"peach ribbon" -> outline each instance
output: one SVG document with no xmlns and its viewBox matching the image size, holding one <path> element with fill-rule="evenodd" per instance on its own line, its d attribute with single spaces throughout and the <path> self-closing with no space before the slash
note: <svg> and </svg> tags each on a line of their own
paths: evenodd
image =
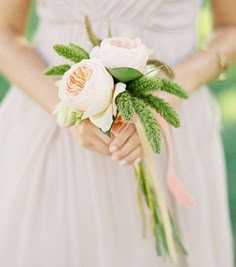
<svg viewBox="0 0 236 267">
<path fill-rule="evenodd" d="M 157 117 L 161 127 L 164 137 L 166 141 L 168 158 L 167 171 L 167 175 L 166 179 L 167 181 L 167 185 L 169 190 L 173 196 L 181 205 L 186 206 L 192 206 L 194 205 L 194 201 L 190 194 L 187 191 L 185 187 L 178 178 L 175 172 L 173 164 L 173 147 L 171 135 L 168 126 L 167 122 L 158 114 L 157 113 Z M 126 130 L 128 126 L 128 123 L 122 122 L 122 120 L 120 120 L 120 121 L 115 123 L 112 128 L 111 132 L 116 136 L 120 134 Z M 137 116 L 132 122 L 132 123 L 136 123 L 137 121 Z"/>
<path fill-rule="evenodd" d="M 194 204 L 193 198 L 191 196 L 187 191 L 185 187 L 178 178 L 175 172 L 175 170 L 173 164 L 173 147 L 172 140 L 169 128 L 167 122 L 158 114 L 157 113 L 158 120 L 160 124 L 164 137 L 166 141 L 168 158 L 167 173 L 167 183 L 169 190 L 177 201 L 182 205 L 185 206 L 193 206 Z"/>
</svg>

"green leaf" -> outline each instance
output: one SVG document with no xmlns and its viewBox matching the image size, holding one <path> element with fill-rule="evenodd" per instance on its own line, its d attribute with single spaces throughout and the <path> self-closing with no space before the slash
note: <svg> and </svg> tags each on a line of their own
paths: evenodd
<svg viewBox="0 0 236 267">
<path fill-rule="evenodd" d="M 164 246 L 163 243 L 165 244 L 165 237 L 163 239 L 163 233 L 161 227 L 158 226 L 160 225 L 156 225 L 155 230 L 154 228 L 155 243 L 156 251 L 158 256 L 162 256 L 162 244 L 164 247 L 165 249 L 165 245 Z"/>
<path fill-rule="evenodd" d="M 138 164 L 137 169 L 138 167 L 138 183 L 143 194 L 147 205 L 149 208 L 148 203 L 148 197 L 147 188 L 146 188 L 147 186 L 145 182 L 148 179 L 147 176 L 148 175 L 146 169 L 144 165 L 144 161 L 142 161 Z"/>
<path fill-rule="evenodd" d="M 147 95 L 140 95 L 140 98 L 148 105 L 152 108 L 156 110 L 165 120 L 175 127 L 180 127 L 180 122 L 178 114 L 176 112 L 173 107 L 170 106 L 167 102 L 160 98 L 149 94 Z"/>
<path fill-rule="evenodd" d="M 44 71 L 44 75 L 51 76 L 59 76 L 63 75 L 66 71 L 70 69 L 71 66 L 67 64 L 62 64 L 64 65 L 59 65 L 50 67 L 48 68 Z"/>
<path fill-rule="evenodd" d="M 179 232 L 175 223 L 172 217 L 170 211 L 169 213 L 169 217 L 173 233 L 175 240 L 175 241 L 177 244 L 183 255 L 188 256 L 188 252 L 184 245 L 183 244 L 181 239 L 180 236 Z"/>
<path fill-rule="evenodd" d="M 83 121 L 82 117 L 83 115 L 83 113 L 81 112 L 76 112 L 76 114 L 74 120 L 74 125 L 76 126 L 80 125 Z"/>
<path fill-rule="evenodd" d="M 62 56 L 67 59 L 76 63 L 77 63 L 84 59 L 88 59 L 89 58 L 89 54 L 83 49 L 78 46 L 75 47 L 75 45 L 67 45 L 57 44 L 53 46 L 53 49 L 61 56 Z"/>
<path fill-rule="evenodd" d="M 162 82 L 161 90 L 165 91 L 171 94 L 178 96 L 180 98 L 184 99 L 188 99 L 188 95 L 186 91 L 184 91 L 182 87 L 176 83 L 170 80 L 165 79 L 161 78 Z"/>
<path fill-rule="evenodd" d="M 117 80 L 121 82 L 126 83 L 130 81 L 135 80 L 143 76 L 143 73 L 135 69 L 127 67 L 120 67 L 116 68 L 108 68 L 108 70 L 113 77 L 117 79 Z"/>
<path fill-rule="evenodd" d="M 109 131 L 103 132 L 103 133 L 109 137 L 111 137 L 111 130 L 107 130 Z"/>
<path fill-rule="evenodd" d="M 150 109 L 148 107 L 143 100 L 140 99 L 132 96 L 131 98 L 135 112 L 136 112 L 141 122 L 145 132 L 147 139 L 149 142 L 152 148 L 155 153 L 160 153 L 160 128 L 159 124 L 157 120 Z"/>
<path fill-rule="evenodd" d="M 117 96 L 116 101 L 118 109 L 119 112 L 124 120 L 127 121 L 127 122 L 132 120 L 134 115 L 134 110 L 131 99 L 130 95 L 125 91 Z"/>
<path fill-rule="evenodd" d="M 136 96 L 140 94 L 144 94 L 144 93 L 161 89 L 162 85 L 162 80 L 159 78 L 149 78 L 145 76 L 144 76 L 140 78 L 127 84 L 127 91 Z"/>
</svg>

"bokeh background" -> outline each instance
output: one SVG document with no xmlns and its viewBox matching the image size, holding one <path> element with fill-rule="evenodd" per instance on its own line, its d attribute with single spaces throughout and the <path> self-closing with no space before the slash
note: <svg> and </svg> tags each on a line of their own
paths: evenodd
<svg viewBox="0 0 236 267">
<path fill-rule="evenodd" d="M 225 152 L 227 168 L 228 180 L 229 199 L 231 219 L 234 239 L 236 245 L 236 66 L 234 66 L 227 72 L 227 79 L 223 81 L 216 81 L 210 84 L 210 88 L 215 95 L 218 100 L 220 107 L 222 115 L 222 136 Z M 198 19 L 199 41 L 199 46 L 203 44 L 210 32 L 212 27 L 211 22 L 211 17 L 209 1 L 205 0 L 202 5 L 201 12 Z M 35 11 L 35 1 L 33 1 L 29 17 L 29 21 L 26 33 L 27 38 L 30 40 L 32 39 L 34 31 L 37 26 L 37 17 Z M 8 91 L 9 85 L 6 80 L 0 75 L 0 102 Z"/>
</svg>

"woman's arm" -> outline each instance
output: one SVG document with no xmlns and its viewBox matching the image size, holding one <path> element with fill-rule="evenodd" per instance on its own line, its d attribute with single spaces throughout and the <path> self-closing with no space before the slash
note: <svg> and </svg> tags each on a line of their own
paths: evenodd
<svg viewBox="0 0 236 267">
<path fill-rule="evenodd" d="M 208 41 L 205 46 L 207 48 L 196 52 L 174 68 L 176 80 L 179 83 L 187 90 L 191 93 L 201 86 L 214 80 L 222 71 L 222 60 L 226 62 L 229 66 L 236 62 L 236 15 L 235 17 L 236 9 L 236 0 L 212 0 L 213 27 L 213 31 Z"/>
<path fill-rule="evenodd" d="M 2 72 L 11 83 L 15 84 L 47 111 L 51 113 L 58 102 L 57 90 L 52 79 L 47 79 L 43 77 L 43 71 L 46 67 L 45 63 L 27 41 L 24 35 L 30 4 L 31 0 L 0 0 L 0 7 L 1 12 L 0 21 L 0 72 Z"/>
<path fill-rule="evenodd" d="M 46 67 L 46 65 L 42 59 L 26 40 L 24 36 L 25 28 L 30 4 L 31 0 L 0 0 L 0 7 L 1 12 L 0 21 L 0 70 L 7 78 L 10 82 L 15 84 L 28 95 L 47 112 L 52 113 L 59 101 L 57 89 L 54 84 L 54 80 L 47 78 L 43 76 L 43 71 Z M 78 127 L 69 129 L 75 140 L 83 146 L 91 150 L 104 154 L 109 155 L 108 146 L 112 140 L 104 134 L 87 120 Z"/>
</svg>

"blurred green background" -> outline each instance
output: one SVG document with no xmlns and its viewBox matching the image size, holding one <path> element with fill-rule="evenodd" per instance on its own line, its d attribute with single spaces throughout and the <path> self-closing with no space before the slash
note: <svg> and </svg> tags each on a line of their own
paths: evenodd
<svg viewBox="0 0 236 267">
<path fill-rule="evenodd" d="M 221 109 L 223 126 L 222 131 L 222 137 L 224 145 L 226 158 L 228 177 L 228 182 L 229 198 L 231 219 L 234 233 L 234 240 L 236 245 L 236 177 L 236 176 L 236 65 L 228 71 L 226 80 L 222 82 L 218 81 L 213 82 L 210 86 L 211 90 L 216 95 Z M 211 18 L 210 9 L 208 1 L 204 1 L 199 18 L 198 22 L 199 36 L 199 45 L 203 44 L 211 29 Z M 33 2 L 29 18 L 29 22 L 26 34 L 29 39 L 31 39 L 33 35 L 34 30 L 37 25 L 37 17 L 35 13 L 35 2 Z M 0 76 L 0 101 L 7 92 L 9 86 L 7 82 L 4 78 Z"/>
</svg>

